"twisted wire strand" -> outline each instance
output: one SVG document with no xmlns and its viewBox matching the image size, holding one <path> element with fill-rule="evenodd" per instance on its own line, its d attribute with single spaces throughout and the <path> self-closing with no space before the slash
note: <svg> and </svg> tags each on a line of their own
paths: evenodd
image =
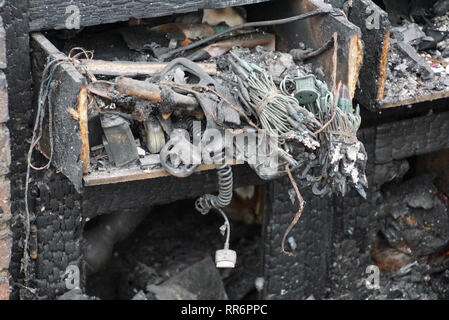
<svg viewBox="0 0 449 320">
<path fill-rule="evenodd" d="M 262 127 L 269 131 L 270 134 L 277 135 L 281 135 L 295 129 L 294 125 L 295 121 L 289 115 L 297 109 L 297 100 L 292 96 L 285 94 L 285 79 L 283 87 L 282 86 L 280 91 L 275 84 L 271 76 L 264 73 L 257 73 L 251 72 L 247 80 L 248 91 L 250 99 L 249 103 L 254 110 L 258 113 Z"/>
<path fill-rule="evenodd" d="M 233 194 L 233 179 L 232 168 L 228 165 L 220 165 L 217 169 L 218 183 L 218 188 L 219 192 L 217 196 L 209 194 L 206 194 L 196 200 L 195 205 L 196 210 L 202 214 L 206 214 L 212 209 L 219 209 L 223 208 L 227 206 L 231 203 Z"/>
<path fill-rule="evenodd" d="M 196 200 L 195 205 L 196 210 L 204 215 L 208 213 L 211 209 L 215 209 L 221 214 L 225 221 L 224 225 L 226 229 L 226 238 L 224 246 L 224 249 L 229 249 L 230 234 L 231 230 L 229 221 L 225 213 L 222 209 L 230 204 L 232 200 L 233 192 L 233 179 L 232 168 L 228 165 L 225 164 L 218 167 L 217 170 L 219 190 L 218 196 L 206 194 Z"/>
<path fill-rule="evenodd" d="M 42 78 L 43 80 L 40 87 L 38 99 L 38 106 L 36 116 L 36 120 L 33 129 L 33 133 L 29 150 L 27 154 L 27 166 L 24 196 L 26 217 L 25 218 L 25 235 L 21 268 L 24 273 L 24 278 L 26 286 L 28 286 L 28 274 L 27 272 L 29 259 L 28 250 L 28 245 L 30 233 L 30 216 L 28 198 L 30 173 L 31 175 L 31 169 L 38 170 L 48 169 L 50 166 L 53 154 L 52 120 L 52 107 L 51 98 L 49 94 L 51 84 L 53 80 L 53 74 L 58 66 L 67 61 L 61 59 L 49 61 L 43 71 Z M 42 137 L 43 123 L 45 116 L 45 105 L 48 99 L 50 146 L 50 153 L 48 161 L 43 167 L 35 167 L 31 162 L 31 157 L 36 146 Z"/>
</svg>

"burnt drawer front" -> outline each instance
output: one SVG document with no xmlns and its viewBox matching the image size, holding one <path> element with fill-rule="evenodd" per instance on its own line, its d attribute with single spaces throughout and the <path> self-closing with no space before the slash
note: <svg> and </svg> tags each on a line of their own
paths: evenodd
<svg viewBox="0 0 449 320">
<path fill-rule="evenodd" d="M 94 0 L 29 0 L 30 30 L 34 31 L 58 29 L 71 29 L 70 24 L 79 22 L 79 27 L 98 25 L 129 20 L 131 18 L 148 18 L 195 11 L 205 8 L 222 8 L 234 6 L 238 6 L 264 2 L 269 0 L 185 0 L 135 0 L 131 1 L 115 0 L 106 0 L 102 1 Z"/>
</svg>

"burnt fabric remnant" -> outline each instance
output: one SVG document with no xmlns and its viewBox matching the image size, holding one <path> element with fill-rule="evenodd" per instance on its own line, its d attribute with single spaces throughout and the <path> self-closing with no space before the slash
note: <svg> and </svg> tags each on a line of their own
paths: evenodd
<svg viewBox="0 0 449 320">
<path fill-rule="evenodd" d="M 195 208 L 204 215 L 211 210 L 217 210 L 225 221 L 219 232 L 226 236 L 224 248 L 216 252 L 216 265 L 220 268 L 234 268 L 237 253 L 229 248 L 230 224 L 224 209 L 230 204 L 233 194 L 232 163 L 247 162 L 260 178 L 268 180 L 288 175 L 300 201 L 300 210 L 285 235 L 299 219 L 304 204 L 297 186 L 311 188 L 314 195 L 322 197 L 335 194 L 344 196 L 352 187 L 365 199 L 368 184 L 365 172 L 367 157 L 363 144 L 356 138 L 361 122 L 359 107 L 354 108 L 349 90 L 345 84 L 334 82 L 331 89 L 322 79 L 322 75 L 313 73 L 307 59 L 334 50 L 334 80 L 337 69 L 338 33 L 321 48 L 308 49 L 301 45 L 290 53 L 274 51 L 275 35 L 254 28 L 285 23 L 331 13 L 332 9 L 323 9 L 301 15 L 279 20 L 245 23 L 233 26 L 177 23 L 151 27 L 144 26 L 119 30 L 130 50 L 146 54 L 140 58 L 147 57 L 144 71 L 145 59 L 138 62 L 111 62 L 94 59 L 93 52 L 77 47 L 70 50 L 67 58 L 56 62 L 71 64 L 85 76 L 87 95 L 86 100 L 90 136 L 89 141 L 97 144 L 90 146 L 90 163 L 82 167 L 85 172 L 114 172 L 112 170 L 138 168 L 148 170 L 162 169 L 177 177 L 188 177 L 203 165 L 216 165 L 219 195 L 206 194 L 196 201 Z M 51 89 L 52 68 L 44 80 L 45 90 L 41 105 Z M 291 171 L 299 172 L 294 181 Z M 35 124 L 42 122 L 43 115 Z M 78 117 L 74 110 L 71 116 Z M 53 139 L 51 130 L 48 135 Z M 33 140 L 33 147 L 38 143 Z"/>
</svg>

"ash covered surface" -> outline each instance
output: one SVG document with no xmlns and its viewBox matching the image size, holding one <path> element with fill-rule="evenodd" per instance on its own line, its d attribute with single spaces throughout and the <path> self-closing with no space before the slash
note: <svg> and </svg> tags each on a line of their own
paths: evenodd
<svg viewBox="0 0 449 320">
<path fill-rule="evenodd" d="M 388 300 L 392 299 L 415 300 L 424 300 L 447 299 L 448 295 L 446 287 L 449 283 L 449 272 L 443 272 L 442 274 L 430 275 L 428 270 L 429 266 L 425 264 L 413 263 L 407 266 L 400 272 L 386 274 L 380 276 L 379 289 L 368 289 L 365 282 L 369 275 L 366 271 L 368 266 L 373 264 L 369 253 L 364 253 L 360 252 L 354 240 L 346 240 L 334 246 L 336 259 L 331 268 L 330 278 L 332 283 L 330 299 L 337 300 Z"/>
<path fill-rule="evenodd" d="M 441 65 L 435 65 L 434 70 L 436 70 L 435 78 L 431 80 L 423 81 L 416 72 L 412 72 L 415 66 L 414 62 L 406 57 L 397 49 L 393 47 L 390 49 L 389 56 L 387 82 L 385 89 L 385 98 L 383 101 L 384 104 L 391 103 L 425 95 L 443 92 L 449 90 L 449 68 L 445 68 Z M 449 59 L 445 58 L 439 57 L 444 64 L 444 65 L 448 66 Z M 423 54 L 423 58 L 426 59 L 433 57 L 429 54 Z"/>
<path fill-rule="evenodd" d="M 166 206 L 155 208 L 150 212 L 140 226 L 129 238 L 115 245 L 113 255 L 106 269 L 92 275 L 87 279 L 87 294 L 104 299 L 130 299 L 151 300 L 178 295 L 194 299 L 217 298 L 216 288 L 210 288 L 206 286 L 189 293 L 186 288 L 179 285 L 181 281 L 178 276 L 184 272 L 188 272 L 194 277 L 195 269 L 205 270 L 212 274 L 211 268 L 218 276 L 211 274 L 209 278 L 222 285 L 226 296 L 220 298 L 239 299 L 257 298 L 257 292 L 254 284 L 260 269 L 260 225 L 254 224 L 250 225 L 232 220 L 231 247 L 238 251 L 237 265 L 235 269 L 217 270 L 212 262 L 214 258 L 215 250 L 223 247 L 223 239 L 217 230 L 221 226 L 223 221 L 219 214 L 210 213 L 206 217 L 195 211 L 193 203 L 187 200 Z"/>
<path fill-rule="evenodd" d="M 333 249 L 334 261 L 330 268 L 331 292 L 329 299 L 366 299 L 370 300 L 399 299 L 413 300 L 449 299 L 449 275 L 447 255 L 449 236 L 448 210 L 444 196 L 433 184 L 434 175 L 422 175 L 398 185 L 390 185 L 382 191 L 382 201 L 377 211 L 373 213 L 373 219 L 371 223 L 378 226 L 378 232 L 367 251 L 362 251 L 356 240 L 352 239 L 346 239 L 335 244 Z M 370 289 L 365 285 L 368 277 L 367 266 L 377 265 L 381 272 L 380 280 L 378 289 Z"/>
<path fill-rule="evenodd" d="M 422 96 L 436 94 L 449 91 L 449 12 L 442 16 L 436 16 L 430 19 L 427 24 L 418 24 L 405 20 L 402 25 L 393 28 L 388 61 L 387 75 L 387 79 L 383 104 L 392 103 Z"/>
<path fill-rule="evenodd" d="M 234 47 L 231 51 L 240 58 L 248 62 L 253 63 L 266 70 L 273 77 L 275 82 L 279 83 L 287 75 L 293 78 L 313 73 L 311 64 L 297 63 L 294 61 L 292 55 L 288 53 L 277 51 L 271 51 L 266 48 L 261 46 L 258 46 L 253 49 L 238 47 Z M 228 79 L 234 75 L 227 66 L 229 62 L 228 63 L 225 55 L 216 59 L 207 62 L 216 62 L 220 70 L 219 76 L 224 79 Z"/>
</svg>

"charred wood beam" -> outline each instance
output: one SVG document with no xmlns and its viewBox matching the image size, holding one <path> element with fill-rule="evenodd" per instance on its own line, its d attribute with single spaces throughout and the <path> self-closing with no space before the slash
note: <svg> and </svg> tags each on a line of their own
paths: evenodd
<svg viewBox="0 0 449 320">
<path fill-rule="evenodd" d="M 299 190 L 307 204 L 298 223 L 290 233 L 286 242 L 286 248 L 295 255 L 291 257 L 281 252 L 281 245 L 282 237 L 298 209 L 298 201 L 292 202 L 289 196 L 289 191 L 291 184 L 288 178 L 281 178 L 269 183 L 266 191 L 263 230 L 263 268 L 264 288 L 259 298 L 270 300 L 287 300 L 305 299 L 311 295 L 318 299 L 325 297 L 325 289 L 328 285 L 328 269 L 329 261 L 327 256 L 331 249 L 331 229 L 334 210 L 331 199 L 327 198 L 322 199 L 313 195 L 309 190 Z"/>
<path fill-rule="evenodd" d="M 375 158 L 375 163 L 386 163 L 395 160 L 399 160 L 418 155 L 424 154 L 449 148 L 449 141 L 447 137 L 449 136 L 449 111 L 444 113 L 434 114 L 396 122 L 392 123 L 379 125 L 377 128 Z"/>
<path fill-rule="evenodd" d="M 398 107 L 411 105 L 426 102 L 430 102 L 443 99 L 449 98 L 449 91 L 440 91 L 422 95 L 416 95 L 406 99 L 402 100 L 395 99 L 391 99 L 387 97 L 381 102 L 380 109 L 388 109 Z"/>
<path fill-rule="evenodd" d="M 173 176 L 169 176 L 156 179 L 142 180 L 116 184 L 109 184 L 84 188 L 84 193 L 82 206 L 83 216 L 91 218 L 98 215 L 110 213 L 117 210 L 139 208 L 145 206 L 159 205 L 169 203 L 183 199 L 193 199 L 206 193 L 215 192 L 218 188 L 217 176 L 216 169 L 199 173 L 195 173 L 188 177 L 181 179 Z M 234 179 L 234 188 L 250 185 L 256 185 L 264 183 L 247 165 L 239 165 L 233 167 Z"/>
<path fill-rule="evenodd" d="M 164 177 L 171 176 L 171 174 L 163 168 L 150 170 L 142 169 L 139 167 L 130 168 L 120 169 L 116 168 L 107 172 L 93 172 L 83 177 L 85 187 L 102 185 L 109 184 L 114 184 L 133 181 L 142 180 L 152 179 Z M 215 165 L 208 165 L 204 164 L 199 166 L 196 170 L 196 172 L 206 171 L 215 169 L 219 166 Z M 234 162 L 229 165 L 238 165 L 243 164 L 243 162 Z"/>
<path fill-rule="evenodd" d="M 290 233 L 286 243 L 287 249 L 294 253 L 293 258 L 280 252 L 282 237 L 292 220 L 298 208 L 298 201 L 292 202 L 289 195 L 289 191 L 292 187 L 288 177 L 269 182 L 266 188 L 265 203 L 263 219 L 263 266 L 264 288 L 261 294 L 260 298 L 272 300 L 277 299 L 304 299 L 312 295 L 317 299 L 324 298 L 329 284 L 328 269 L 332 262 L 333 243 L 345 235 L 345 230 L 351 229 L 360 241 L 358 245 L 362 246 L 366 243 L 364 231 L 371 215 L 370 202 L 373 198 L 374 190 L 371 186 L 373 174 L 373 162 L 369 160 L 367 168 L 367 174 L 370 180 L 370 187 L 367 194 L 368 201 L 363 199 L 354 189 L 345 198 L 327 197 L 321 198 L 313 195 L 307 188 L 300 190 L 306 204 L 300 220 Z M 359 130 L 358 137 L 365 145 L 369 158 L 373 159 L 375 127 Z"/>
<path fill-rule="evenodd" d="M 116 82 L 114 86 L 115 89 L 122 94 L 123 94 L 155 102 L 162 102 L 162 98 L 160 89 L 157 85 L 147 82 L 133 79 L 124 77 L 120 77 Z"/>
<path fill-rule="evenodd" d="M 81 60 L 81 64 L 90 72 L 95 75 L 120 76 L 126 76 L 130 77 L 139 76 L 149 76 L 161 71 L 167 64 L 165 63 L 143 62 L 119 61 L 90 60 L 89 60 Z M 208 63 L 197 63 L 204 71 L 210 75 L 216 75 L 217 71 L 216 64 Z"/>
<path fill-rule="evenodd" d="M 55 88 L 50 93 L 51 106 L 53 110 L 53 120 L 52 125 L 54 142 L 52 164 L 68 177 L 78 191 L 82 189 L 83 163 L 82 149 L 85 152 L 86 141 L 83 142 L 82 132 L 85 139 L 85 131 L 80 129 L 85 121 L 86 117 L 82 117 L 74 118 L 71 109 L 80 111 L 86 109 L 79 105 L 78 96 L 83 86 L 84 78 L 71 63 L 65 63 L 58 66 L 53 75 L 53 81 Z M 47 60 L 47 56 L 53 59 L 65 58 L 66 56 L 62 53 L 47 39 L 41 33 L 36 33 L 31 36 L 31 44 L 33 51 L 32 57 L 35 67 L 33 71 L 36 79 L 39 79 L 39 69 L 42 70 Z M 49 134 L 49 130 L 44 130 L 42 139 L 39 145 L 39 149 L 44 155 L 48 157 L 50 153 Z M 48 117 L 45 122 L 48 127 Z"/>
<path fill-rule="evenodd" d="M 162 105 L 161 112 L 175 108 L 192 110 L 200 106 L 199 105 L 195 97 L 184 95 L 176 92 L 170 88 L 158 85 L 145 81 L 124 77 L 119 77 L 113 82 L 103 82 L 91 83 L 87 86 L 87 90 L 91 93 L 114 102 L 119 103 L 116 92 L 123 95 L 146 100 L 156 103 L 161 107 Z M 137 112 L 133 114 L 138 120 L 142 120 L 145 116 Z"/>
<path fill-rule="evenodd" d="M 36 31 L 58 29 L 71 29 L 79 23 L 79 27 L 83 27 L 125 21 L 131 18 L 150 18 L 195 11 L 205 8 L 222 8 L 234 6 L 238 6 L 267 1 L 268 0 L 210 0 L 206 2 L 193 0 L 184 1 L 180 0 L 134 0 L 130 1 L 116 0 L 105 0 L 100 2 L 96 0 L 29 0 L 30 31 Z"/>
<path fill-rule="evenodd" d="M 379 7 L 371 0 L 344 1 L 340 0 L 326 0 L 331 4 L 344 10 L 348 16 L 349 21 L 350 21 L 361 29 L 365 52 L 363 65 L 360 71 L 359 86 L 356 92 L 356 98 L 362 105 L 371 109 L 377 109 L 381 100 L 384 98 L 384 92 L 387 75 L 387 71 L 391 24 L 388 17 L 388 14 Z"/>
</svg>

